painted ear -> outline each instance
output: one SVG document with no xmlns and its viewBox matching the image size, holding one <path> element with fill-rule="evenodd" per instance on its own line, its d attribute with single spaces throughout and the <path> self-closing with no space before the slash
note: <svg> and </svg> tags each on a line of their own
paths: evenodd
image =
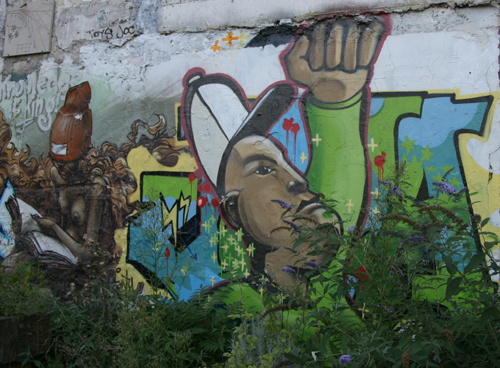
<svg viewBox="0 0 500 368">
<path fill-rule="evenodd" d="M 220 207 L 223 217 L 233 229 L 238 229 L 242 228 L 242 223 L 241 218 L 239 212 L 239 207 L 238 203 L 239 201 L 240 191 L 235 190 L 227 193 L 226 194 L 220 204 Z"/>
</svg>

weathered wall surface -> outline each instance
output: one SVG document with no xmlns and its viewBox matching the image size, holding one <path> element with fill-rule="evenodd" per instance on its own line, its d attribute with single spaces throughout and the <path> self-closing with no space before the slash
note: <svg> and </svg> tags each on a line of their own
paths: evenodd
<svg viewBox="0 0 500 368">
<path fill-rule="evenodd" d="M 202 285 L 210 287 L 231 278 L 271 280 L 280 286 L 297 282 L 280 268 L 292 264 L 292 239 L 287 231 L 273 231 L 288 224 L 280 219 L 287 202 L 298 212 L 346 231 L 350 226 L 362 228 L 371 215 L 379 213 L 375 200 L 382 180 L 390 176 L 395 163 L 407 162 L 411 195 L 424 199 L 436 194 L 435 182 L 446 181 L 453 190 L 469 189 L 459 216 L 469 223 L 471 213 L 491 219 L 485 229 L 500 236 L 500 142 L 498 8 L 490 2 L 385 1 L 305 2 L 203 1 L 100 1 L 60 0 L 56 1 L 51 53 L 0 58 L 1 83 L 0 88 L 0 182 L 3 192 L 0 205 L 0 256 L 6 266 L 16 259 L 41 258 L 49 267 L 69 269 L 92 261 L 91 242 L 113 254 L 117 274 L 135 278 L 134 282 L 158 283 L 171 294 L 187 298 Z M 318 193 L 338 201 L 335 217 L 326 218 L 318 202 Z M 6 7 L 3 3 L 0 21 L 2 41 L 13 31 L 5 27 Z"/>
</svg>

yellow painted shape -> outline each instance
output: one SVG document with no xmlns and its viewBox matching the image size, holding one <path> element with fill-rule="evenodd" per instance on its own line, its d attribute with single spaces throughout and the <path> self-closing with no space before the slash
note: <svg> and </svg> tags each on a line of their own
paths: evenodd
<svg viewBox="0 0 500 368">
<path fill-rule="evenodd" d="M 499 92 L 493 92 L 484 94 L 465 96 L 456 96 L 457 100 L 460 99 L 484 96 L 486 95 L 493 96 L 493 101 L 487 119 L 484 130 L 484 136 L 468 133 L 459 134 L 458 141 L 459 149 L 466 178 L 469 193 L 478 192 L 470 198 L 473 205 L 473 209 L 474 213 L 480 215 L 483 220 L 491 216 L 500 206 L 500 191 L 497 189 L 500 188 L 500 176 L 492 173 L 490 179 L 490 172 L 481 167 L 470 154 L 467 148 L 467 143 L 469 139 L 474 138 L 486 143 L 490 138 L 491 128 L 494 110 L 497 104 L 499 96 Z M 494 226 L 489 223 L 481 230 L 493 233 L 500 237 L 500 228 Z M 486 241 L 490 241 L 493 239 L 481 239 L 482 242 Z M 494 249 L 500 249 L 499 244 Z M 459 90 L 454 92 L 458 94 Z"/>
<path fill-rule="evenodd" d="M 480 166 L 469 153 L 466 147 L 467 141 L 471 138 L 479 139 L 485 141 L 483 138 L 473 134 L 466 133 L 459 136 L 459 147 L 466 178 L 468 188 L 470 193 L 479 192 L 471 197 L 471 201 L 473 205 L 474 214 L 479 214 L 483 220 L 491 216 L 500 206 L 500 175 L 492 174 L 490 180 L 490 172 Z M 481 230 L 494 233 L 500 237 L 500 228 L 494 226 L 489 223 Z M 497 245 L 496 249 L 500 248 Z"/>
</svg>

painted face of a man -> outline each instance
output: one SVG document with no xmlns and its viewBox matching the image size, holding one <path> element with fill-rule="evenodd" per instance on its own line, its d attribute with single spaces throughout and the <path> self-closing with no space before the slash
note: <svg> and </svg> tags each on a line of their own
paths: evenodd
<svg viewBox="0 0 500 368">
<path fill-rule="evenodd" d="M 252 135 L 241 140 L 234 145 L 226 166 L 225 183 L 226 194 L 232 191 L 239 191 L 238 204 L 238 212 L 242 227 L 254 239 L 260 243 L 274 248 L 293 247 L 294 238 L 290 236 L 290 232 L 277 229 L 286 225 L 282 217 L 284 210 L 275 200 L 282 200 L 293 206 L 292 213 L 315 219 L 318 223 L 334 222 L 338 219 L 327 218 L 323 216 L 325 209 L 318 203 L 316 194 L 310 192 L 307 180 L 292 167 L 286 160 L 280 148 L 270 139 L 262 136 Z"/>
</svg>

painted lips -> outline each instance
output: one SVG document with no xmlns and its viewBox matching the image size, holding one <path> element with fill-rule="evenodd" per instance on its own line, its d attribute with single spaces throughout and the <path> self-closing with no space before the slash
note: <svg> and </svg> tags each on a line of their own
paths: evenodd
<svg viewBox="0 0 500 368">
<path fill-rule="evenodd" d="M 299 205 L 296 211 L 296 214 L 299 214 L 300 212 L 304 212 L 304 214 L 309 214 L 319 209 L 325 208 L 324 206 L 319 203 L 319 197 L 315 195 L 314 197 L 309 200 L 303 200 Z"/>
</svg>

